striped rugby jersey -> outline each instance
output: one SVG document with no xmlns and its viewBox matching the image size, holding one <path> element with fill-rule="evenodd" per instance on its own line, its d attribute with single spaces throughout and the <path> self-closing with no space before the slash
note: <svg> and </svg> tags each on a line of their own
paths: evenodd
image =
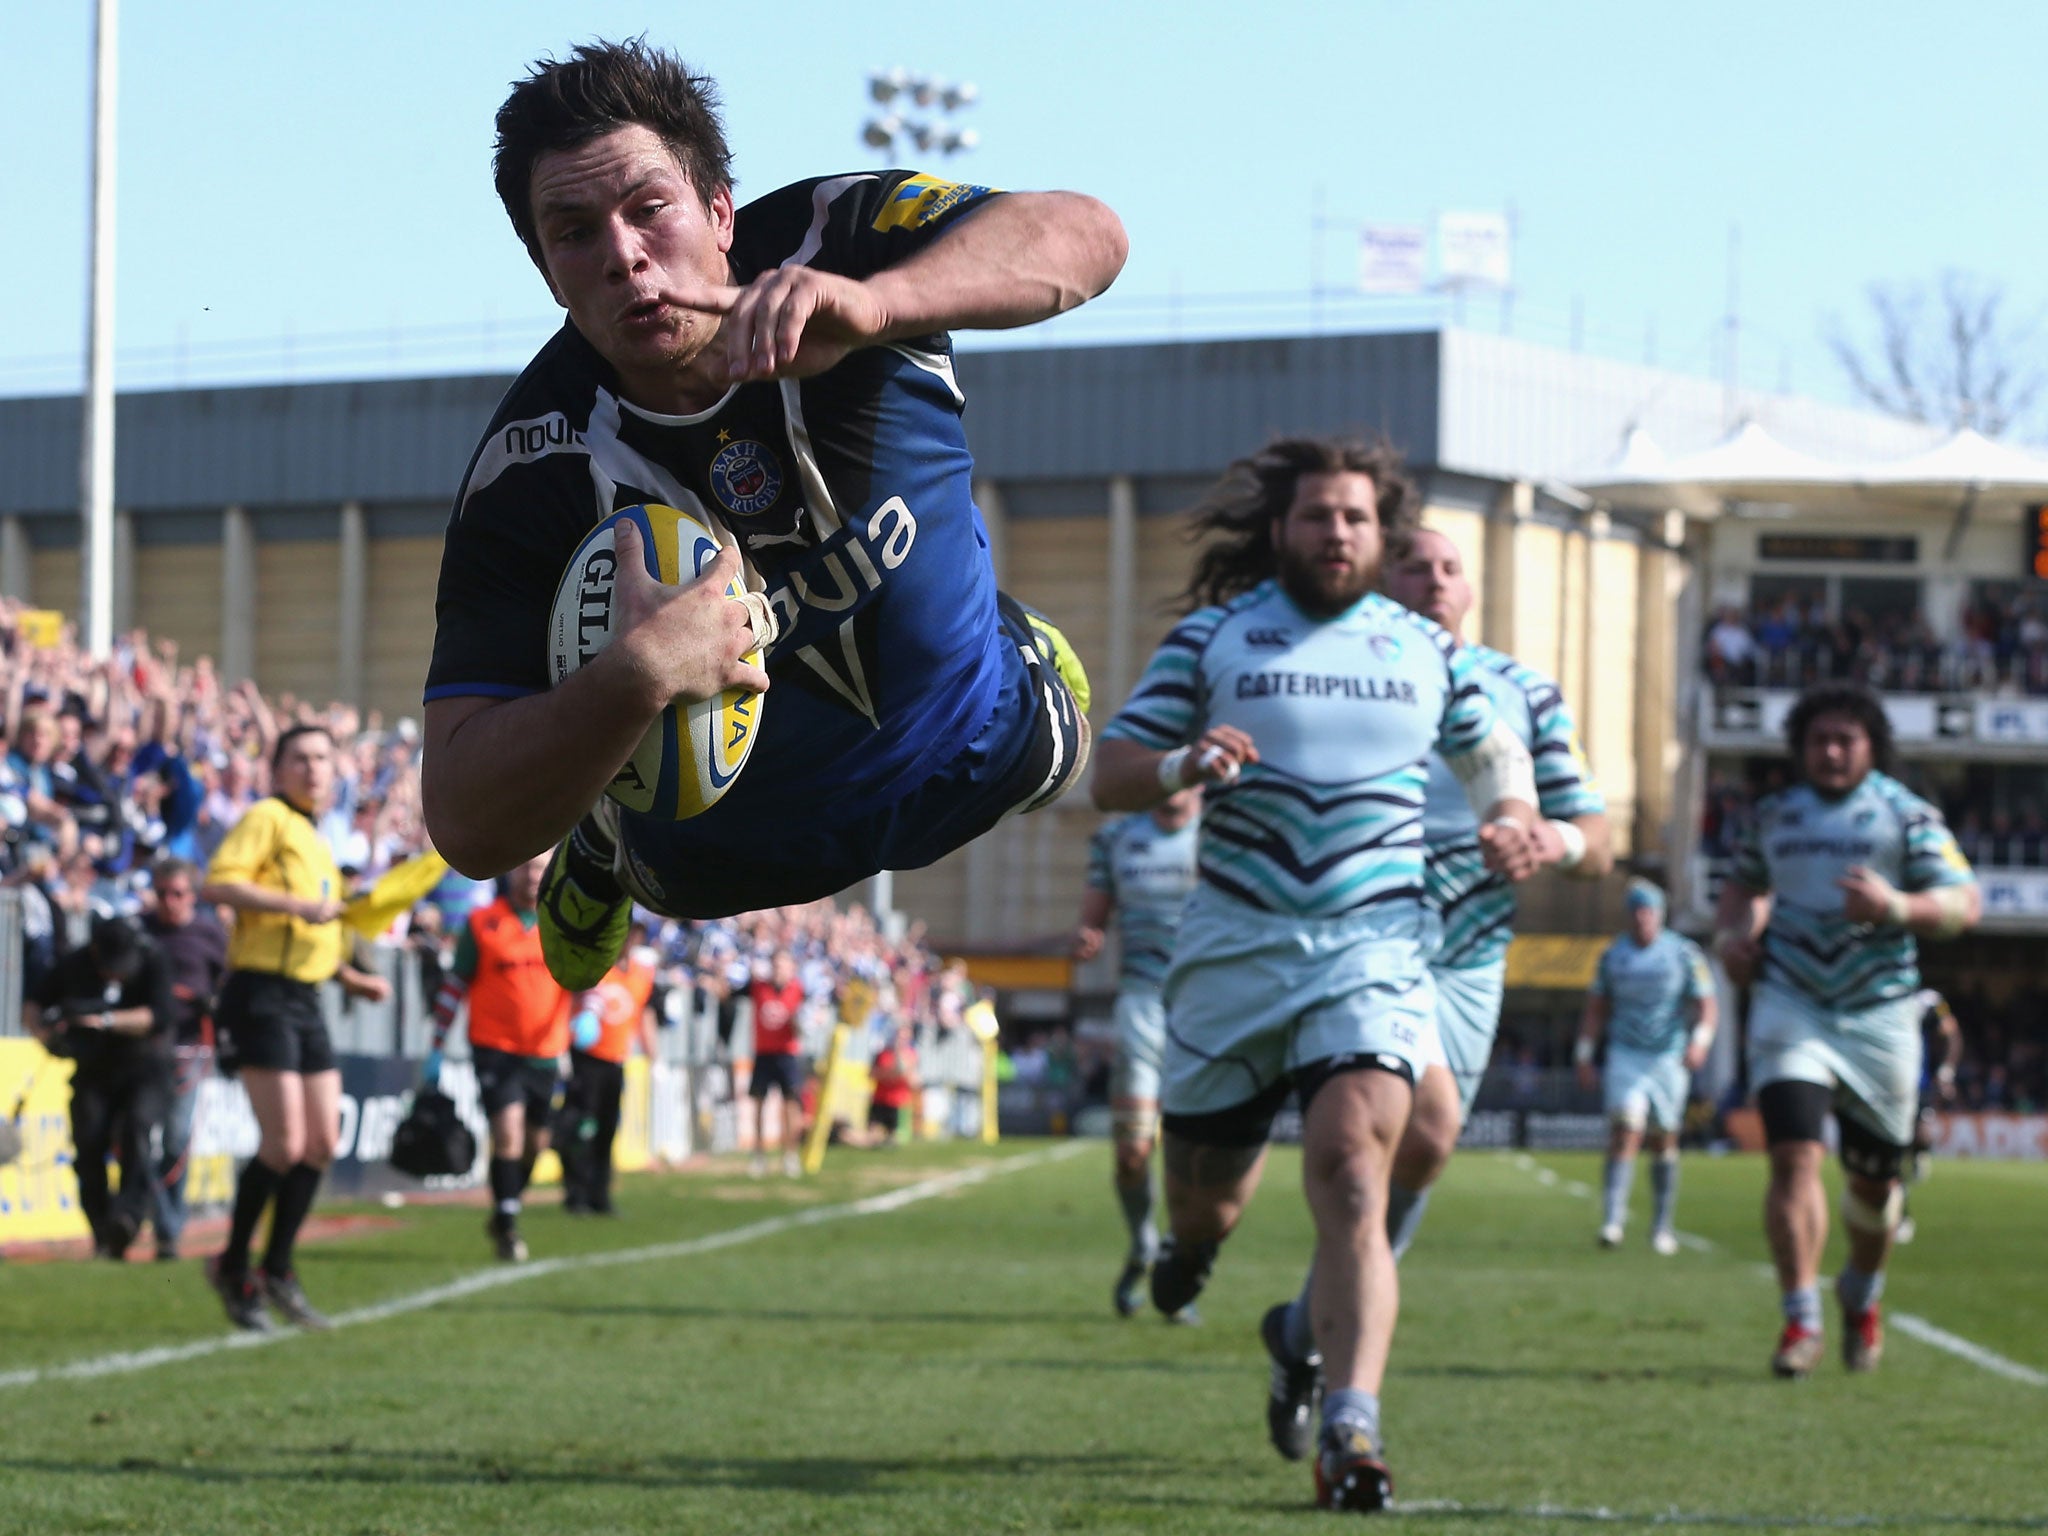
<svg viewBox="0 0 2048 1536">
<path fill-rule="evenodd" d="M 1186 900 L 1195 887 L 1199 817 L 1172 831 L 1162 828 L 1148 811 L 1123 817 L 1098 829 L 1091 839 L 1086 885 L 1110 895 L 1121 940 L 1120 986 L 1162 987 Z"/>
<path fill-rule="evenodd" d="M 1850 794 L 1831 801 L 1804 783 L 1763 798 L 1736 854 L 1732 877 L 1753 892 L 1772 894 L 1773 902 L 1763 941 L 1762 977 L 1795 988 L 1829 1010 L 1855 1010 L 1913 994 L 1920 987 L 1916 938 L 1905 928 L 1849 922 L 1842 914 L 1842 893 L 1837 883 L 1852 865 L 1868 867 L 1905 892 L 1972 883 L 1975 876 L 1938 811 L 1889 776 L 1873 770 Z"/>
<path fill-rule="evenodd" d="M 1511 940 L 1517 905 L 1512 883 L 1486 869 L 1477 836 L 1480 821 L 1459 780 L 1440 756 L 1432 755 L 1425 809 L 1426 899 L 1442 920 L 1442 938 L 1431 964 L 1444 968 L 1484 968 L 1503 961 Z M 1546 819 L 1561 820 L 1602 813 L 1606 805 L 1579 742 L 1574 721 L 1557 685 L 1538 671 L 1497 650 L 1481 645 L 1464 645 L 1477 669 L 1476 675 L 1502 719 L 1532 752 L 1540 811 Z"/>
<path fill-rule="evenodd" d="M 971 494 L 972 468 L 948 338 L 942 334 L 861 349 L 814 378 L 742 383 L 700 414 L 672 417 L 637 408 L 619 395 L 615 370 L 567 323 L 511 387 L 467 469 L 448 530 L 437 598 L 437 634 L 424 697 L 515 697 L 548 689 L 547 630 L 554 593 L 577 543 L 607 514 L 642 501 L 704 511 L 735 538 L 781 619 L 782 633 L 766 660 L 773 686 L 747 770 L 717 805 L 688 823 L 691 836 L 730 843 L 764 822 L 825 830 L 900 798 L 961 753 L 990 721 L 1005 681 L 1023 670 L 1015 642 L 999 630 L 987 534 Z M 739 210 L 730 258 L 735 283 L 791 263 L 858 278 L 901 263 L 994 193 L 896 169 L 805 181 L 773 192 Z"/>
<path fill-rule="evenodd" d="M 1714 982 L 1707 958 L 1698 944 L 1666 927 L 1648 947 L 1638 944 L 1632 934 L 1621 934 L 1601 955 L 1590 991 L 1611 1003 L 1607 1031 L 1609 1044 L 1656 1055 L 1674 1052 L 1684 1047 L 1692 1022 L 1685 1004 L 1714 996 Z"/>
<path fill-rule="evenodd" d="M 1193 612 L 1168 635 L 1105 735 L 1160 750 L 1191 742 L 1212 724 L 1228 724 L 1248 733 L 1261 756 L 1231 784 L 1206 786 L 1198 855 L 1200 881 L 1258 909 L 1324 919 L 1382 904 L 1411 906 L 1415 935 L 1422 934 L 1422 812 L 1429 753 L 1470 753 L 1491 732 L 1496 712 L 1478 683 L 1474 664 L 1444 629 L 1378 594 L 1368 594 L 1334 620 L 1307 617 L 1271 578 L 1230 602 Z"/>
</svg>

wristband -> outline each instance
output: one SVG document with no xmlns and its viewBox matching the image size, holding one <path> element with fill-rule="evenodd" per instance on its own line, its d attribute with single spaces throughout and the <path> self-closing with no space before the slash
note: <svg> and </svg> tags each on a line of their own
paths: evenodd
<svg viewBox="0 0 2048 1536">
<path fill-rule="evenodd" d="M 1157 763 L 1157 772 L 1159 783 L 1168 794 L 1175 794 L 1188 787 L 1185 777 L 1185 769 L 1191 754 L 1191 747 L 1184 745 L 1167 752 Z"/>
<path fill-rule="evenodd" d="M 1592 1065 L 1595 1053 L 1595 1042 L 1589 1037 L 1581 1035 L 1575 1041 L 1573 1052 L 1573 1061 L 1576 1066 Z"/>
<path fill-rule="evenodd" d="M 1956 1077 L 1956 1069 L 1951 1064 L 1943 1063 L 1936 1070 L 1935 1074 L 1937 1082 L 1945 1086 L 1953 1084 Z"/>
<path fill-rule="evenodd" d="M 1891 925 L 1902 928 L 1907 925 L 1909 918 L 1909 902 L 1907 893 L 1894 889 L 1887 895 L 1885 921 Z"/>
<path fill-rule="evenodd" d="M 1692 1046 L 1705 1050 L 1710 1048 L 1715 1035 L 1714 1025 L 1702 1024 L 1694 1027 L 1691 1032 L 1689 1042 Z"/>
<path fill-rule="evenodd" d="M 1565 871 L 1576 869 L 1585 857 L 1587 846 L 1585 835 L 1573 822 L 1562 820 L 1549 820 L 1546 824 L 1562 843 L 1564 852 L 1556 862 L 1556 867 Z"/>
</svg>

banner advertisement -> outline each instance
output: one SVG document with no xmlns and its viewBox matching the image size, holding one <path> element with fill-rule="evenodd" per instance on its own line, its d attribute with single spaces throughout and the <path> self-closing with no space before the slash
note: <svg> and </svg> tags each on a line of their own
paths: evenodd
<svg viewBox="0 0 2048 1536">
<path fill-rule="evenodd" d="M 2048 1161 L 2048 1115 L 1977 1112 L 1933 1115 L 1935 1124 L 1934 1151 L 1937 1157 L 2034 1161 Z"/>
<path fill-rule="evenodd" d="M 2026 744 L 2048 743 L 2048 702 L 1979 698 L 1975 704 L 1975 733 L 1978 739 L 1992 742 Z"/>
<path fill-rule="evenodd" d="M 1419 294 L 1426 285 L 1427 231 L 1420 225 L 1363 225 L 1360 230 L 1358 285 L 1360 291 L 1369 294 Z"/>
<path fill-rule="evenodd" d="M 69 1112 L 71 1061 L 50 1057 L 33 1040 L 0 1040 L 0 1113 L 10 1112 L 19 1097 L 22 1153 L 0 1170 L 0 1242 L 71 1240 L 90 1235 L 77 1199 Z M 339 1055 L 342 1085 L 336 1158 L 322 1187 L 322 1198 L 373 1199 L 387 1193 L 458 1190 L 482 1184 L 488 1160 L 488 1127 L 480 1108 L 473 1070 L 465 1060 L 447 1063 L 440 1082 L 478 1142 L 477 1164 L 465 1174 L 417 1180 L 392 1168 L 388 1160 L 394 1132 L 409 1109 L 420 1065 L 404 1057 Z M 223 1211 L 232 1203 L 238 1167 L 257 1150 L 258 1130 L 243 1087 L 234 1080 L 210 1075 L 202 1084 L 188 1154 L 187 1203 L 194 1214 Z M 684 1069 L 636 1058 L 628 1062 L 614 1162 L 622 1172 L 686 1158 L 693 1143 Z M 535 1185 L 559 1182 L 559 1161 L 549 1152 L 535 1165 Z"/>
</svg>

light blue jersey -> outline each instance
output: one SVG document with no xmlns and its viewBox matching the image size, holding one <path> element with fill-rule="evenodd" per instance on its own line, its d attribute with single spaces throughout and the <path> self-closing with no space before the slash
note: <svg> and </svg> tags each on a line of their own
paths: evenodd
<svg viewBox="0 0 2048 1536">
<path fill-rule="evenodd" d="M 1851 922 L 1843 916 L 1840 881 L 1851 866 L 1868 867 L 1905 893 L 1974 882 L 1974 874 L 1937 810 L 1885 774 L 1872 771 L 1849 795 L 1831 800 L 1803 783 L 1759 801 L 1752 825 L 1737 851 L 1733 877 L 1751 891 L 1773 895 L 1771 914 L 1763 938 L 1762 980 L 1793 989 L 1832 1011 L 1853 1011 L 1912 995 L 1920 986 L 1915 937 L 1902 927 Z"/>
<path fill-rule="evenodd" d="M 1107 893 L 1113 902 L 1121 940 L 1120 987 L 1161 988 L 1187 899 L 1195 887 L 1198 818 L 1171 832 L 1162 828 L 1149 812 L 1131 815 L 1102 826 L 1091 838 L 1086 886 Z"/>
<path fill-rule="evenodd" d="M 1256 909 L 1284 916 L 1331 918 L 1384 906 L 1393 932 L 1424 933 L 1422 806 L 1430 752 L 1469 753 L 1488 736 L 1496 717 L 1471 657 L 1440 626 L 1377 594 L 1368 594 L 1337 618 L 1319 621 L 1304 614 L 1270 579 L 1227 604 L 1201 609 L 1178 624 L 1156 652 L 1129 701 L 1104 734 L 1160 750 L 1192 742 L 1212 725 L 1228 724 L 1249 733 L 1261 755 L 1232 784 L 1207 786 L 1199 847 L 1200 882 Z"/>
<path fill-rule="evenodd" d="M 1639 945 L 1631 933 L 1618 937 L 1600 957 L 1591 989 L 1592 995 L 1606 999 L 1610 1007 L 1607 1033 L 1610 1046 L 1653 1055 L 1682 1052 L 1696 1011 L 1688 1006 L 1715 995 L 1713 979 L 1704 951 L 1690 939 L 1664 928 L 1648 946 Z"/>
<path fill-rule="evenodd" d="M 1510 882 L 1486 869 L 1477 837 L 1480 822 L 1459 780 L 1439 755 L 1431 755 L 1424 819 L 1427 859 L 1426 900 L 1441 917 L 1442 937 L 1431 964 L 1438 969 L 1482 968 L 1503 961 L 1511 938 L 1517 902 Z M 1477 644 L 1459 648 L 1475 664 L 1475 675 L 1501 718 L 1532 753 L 1541 815 L 1560 821 L 1604 812 L 1606 806 L 1578 740 L 1573 718 L 1554 682 L 1502 652 Z"/>
</svg>

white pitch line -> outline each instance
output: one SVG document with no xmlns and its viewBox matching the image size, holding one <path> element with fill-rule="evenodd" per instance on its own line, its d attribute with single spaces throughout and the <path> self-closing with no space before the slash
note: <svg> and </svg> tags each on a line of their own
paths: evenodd
<svg viewBox="0 0 2048 1536">
<path fill-rule="evenodd" d="M 1935 1347 L 1944 1350 L 1995 1374 L 2039 1388 L 2048 1387 L 2048 1374 L 2012 1360 L 1962 1337 L 1949 1332 L 1916 1315 L 1894 1312 L 1888 1315 L 1893 1327 Z"/>
<path fill-rule="evenodd" d="M 1892 1312 L 1887 1314 L 1890 1323 L 1901 1332 L 1996 1375 L 2036 1388 L 2048 1388 L 2048 1373 L 2022 1364 L 1913 1314 Z M 1576 1193 L 1572 1181 L 1561 1181 L 1556 1172 L 1519 1153 L 1510 1159 L 1516 1167 L 1533 1171 L 1538 1183 Z M 1680 1231 L 1677 1235 L 1682 1246 L 1703 1253 L 1720 1252 L 1719 1245 L 1701 1236 Z M 1776 1283 L 1776 1272 L 1768 1263 L 1747 1266 L 1755 1276 Z M 1592 1514 L 1577 1514 L 1571 1518 L 1597 1518 Z"/>
<path fill-rule="evenodd" d="M 1766 1515 L 1668 1509 L 1634 1512 L 1601 1506 L 1575 1507 L 1541 1503 L 1528 1506 L 1476 1503 L 1448 1499 L 1396 1500 L 1388 1512 L 1394 1515 L 1458 1515 L 1523 1521 L 1546 1520 L 1582 1523 L 1661 1527 L 1717 1526 L 1778 1531 L 1909 1528 L 1949 1522 L 1951 1515 Z M 2010 1519 L 1977 1519 L 1970 1522 L 2014 1530 L 2048 1530 L 2048 1517 L 2021 1516 Z"/>
<path fill-rule="evenodd" d="M 842 1205 L 811 1208 L 698 1238 L 617 1251 L 543 1260 L 520 1266 L 477 1271 L 452 1282 L 337 1315 L 331 1320 L 335 1329 L 371 1324 L 484 1292 L 558 1274 L 695 1256 L 830 1222 L 887 1213 L 1004 1175 L 1088 1151 L 1090 1142 L 1072 1141 L 997 1162 L 954 1172 Z M 53 1366 L 27 1368 L 0 1373 L 0 1388 L 24 1387 L 57 1380 L 87 1380 L 134 1373 L 232 1350 L 271 1346 L 307 1336 L 297 1329 L 270 1333 L 236 1332 L 180 1344 L 115 1354 Z"/>
</svg>

